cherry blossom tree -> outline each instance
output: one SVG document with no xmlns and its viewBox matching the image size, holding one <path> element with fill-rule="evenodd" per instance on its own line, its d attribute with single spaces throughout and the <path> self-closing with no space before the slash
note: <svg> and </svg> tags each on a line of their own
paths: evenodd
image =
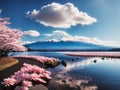
<svg viewBox="0 0 120 90">
<path fill-rule="evenodd" d="M 7 87 L 15 86 L 14 90 L 24 90 L 29 90 L 30 87 L 37 84 L 38 83 L 44 84 L 48 82 L 47 81 L 51 79 L 50 74 L 51 76 L 51 73 L 45 69 L 43 68 L 38 67 L 38 66 L 25 63 L 24 63 L 22 68 L 18 71 L 13 74 L 13 75 L 9 77 L 4 79 L 4 80 L 1 84 L 5 85 L 6 88 L 4 89 L 6 90 Z M 14 88 L 10 89 L 11 90 L 13 90 L 13 89 Z"/>
<path fill-rule="evenodd" d="M 23 35 L 23 32 L 17 29 L 13 29 L 8 27 L 7 25 L 10 24 L 8 21 L 10 19 L 6 18 L 0 18 L 0 57 L 4 56 L 8 54 L 8 52 L 15 52 L 28 50 L 22 45 L 21 41 L 20 41 Z"/>
</svg>

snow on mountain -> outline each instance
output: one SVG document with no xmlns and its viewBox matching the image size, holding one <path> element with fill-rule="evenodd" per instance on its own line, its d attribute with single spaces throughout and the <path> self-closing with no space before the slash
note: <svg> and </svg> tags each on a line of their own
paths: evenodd
<svg viewBox="0 0 120 90">
<path fill-rule="evenodd" d="M 82 42 L 78 41 L 80 42 L 76 41 L 61 41 L 51 40 L 51 41 L 37 42 L 30 44 L 28 44 L 24 45 L 30 49 L 37 50 L 107 50 L 112 48 L 110 47 L 109 47 L 101 45 L 94 44 L 90 43 Z"/>
</svg>

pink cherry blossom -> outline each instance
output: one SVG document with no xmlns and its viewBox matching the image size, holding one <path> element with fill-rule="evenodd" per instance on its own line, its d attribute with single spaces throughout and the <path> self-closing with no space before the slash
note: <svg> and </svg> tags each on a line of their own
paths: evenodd
<svg viewBox="0 0 120 90">
<path fill-rule="evenodd" d="M 7 25 L 10 24 L 8 21 L 10 19 L 6 18 L 0 18 L 0 51 L 1 55 L 0 58 L 4 53 L 6 50 L 7 52 L 10 51 L 23 51 L 28 50 L 22 45 L 21 41 L 20 41 L 23 35 L 23 32 L 17 29 L 13 29 L 8 27 Z"/>
<path fill-rule="evenodd" d="M 48 74 L 51 75 L 51 72 L 47 71 L 44 72 Z"/>
<path fill-rule="evenodd" d="M 31 87 L 32 86 L 32 82 L 30 81 L 23 81 L 23 86 L 27 87 Z"/>
<path fill-rule="evenodd" d="M 91 52 L 86 52 L 88 51 L 84 52 L 67 52 L 64 54 L 71 56 L 81 56 L 94 57 L 109 57 L 116 58 L 120 58 L 120 53 L 118 52 L 93 52 L 95 51 Z"/>
<path fill-rule="evenodd" d="M 48 73 L 43 73 L 44 77 L 48 79 L 52 79 L 51 78 Z"/>
<path fill-rule="evenodd" d="M 23 56 L 13 56 L 19 58 L 27 59 L 30 60 L 28 59 L 32 60 L 30 59 L 35 60 L 43 63 L 50 62 L 57 62 L 59 60 L 55 58 L 50 58 L 42 56 L 33 56 L 25 55 Z"/>
<path fill-rule="evenodd" d="M 14 89 L 16 90 L 28 90 L 28 88 L 32 86 L 33 82 L 31 81 L 42 83 L 46 83 L 45 79 L 46 80 L 47 80 L 51 79 L 50 75 L 51 73 L 45 69 L 38 67 L 38 66 L 25 63 L 24 63 L 22 68 L 18 71 L 13 74 L 15 75 L 13 75 L 8 78 L 4 79 L 4 81 L 2 83 L 3 85 L 8 86 L 13 85 L 17 85 L 15 86 L 20 85 Z"/>
<path fill-rule="evenodd" d="M 1 83 L 4 84 L 6 86 L 14 85 L 16 82 L 17 81 L 13 78 L 7 78 L 3 80 L 5 81 Z"/>
<path fill-rule="evenodd" d="M 37 82 L 38 81 L 41 83 L 46 83 L 46 81 L 40 78 L 37 78 Z"/>
<path fill-rule="evenodd" d="M 40 76 L 38 74 L 34 73 L 33 72 L 30 76 L 32 80 L 37 80 Z"/>
</svg>

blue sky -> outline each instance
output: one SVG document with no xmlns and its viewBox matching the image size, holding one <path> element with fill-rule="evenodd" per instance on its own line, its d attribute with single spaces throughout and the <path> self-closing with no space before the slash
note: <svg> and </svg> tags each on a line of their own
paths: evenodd
<svg viewBox="0 0 120 90">
<path fill-rule="evenodd" d="M 56 40 L 60 39 L 65 40 L 74 40 L 78 40 L 86 42 L 89 42 L 108 45 L 115 45 L 120 46 L 120 38 L 119 40 L 120 32 L 120 9 L 119 11 L 120 5 L 120 0 L 71 0 L 0 0 L 0 8 L 2 9 L 2 13 L 1 16 L 4 17 L 9 17 L 12 24 L 8 26 L 13 28 L 17 28 L 23 30 L 21 31 L 29 31 L 28 33 L 32 33 L 36 34 L 37 37 L 26 36 L 21 40 L 25 42 L 28 41 L 41 41 L 53 39 Z M 74 13 L 67 15 L 66 11 L 62 10 L 58 10 L 57 13 L 52 11 L 55 7 L 55 9 L 61 7 L 63 8 L 63 5 L 65 8 L 70 6 L 68 13 L 74 11 Z M 86 13 L 88 15 L 80 14 L 82 13 Z M 64 15 L 64 18 L 60 16 L 60 15 Z M 30 31 L 29 30 L 35 31 L 37 32 L 32 32 Z M 71 8 L 73 5 L 73 10 Z M 47 9 L 49 7 L 52 9 Z M 77 17 L 77 12 L 78 10 L 78 15 Z M 35 12 L 36 13 L 38 14 L 36 16 Z M 47 15 L 45 14 L 47 11 Z M 41 13 L 43 13 L 43 17 L 42 15 Z M 56 18 L 56 14 L 58 14 L 57 16 Z M 71 18 L 75 18 L 74 20 Z M 74 10 L 76 8 L 78 9 Z M 39 31 L 40 35 L 38 33 Z M 42 9 L 40 8 L 43 7 Z"/>
</svg>

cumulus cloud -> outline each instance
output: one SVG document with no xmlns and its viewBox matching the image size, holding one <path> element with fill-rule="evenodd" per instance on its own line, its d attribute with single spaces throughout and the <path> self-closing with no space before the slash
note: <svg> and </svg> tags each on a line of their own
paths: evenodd
<svg viewBox="0 0 120 90">
<path fill-rule="evenodd" d="M 116 45 L 115 42 L 109 41 L 105 41 L 95 38 L 91 38 L 83 36 L 76 36 L 78 35 L 73 36 L 69 34 L 64 31 L 59 30 L 55 30 L 57 31 L 54 31 L 50 34 L 44 34 L 48 39 L 48 41 L 57 41 L 55 42 L 60 41 L 79 41 L 89 43 L 97 44 L 102 45 L 106 45 L 111 46 L 109 45 L 114 46 Z"/>
<path fill-rule="evenodd" d="M 33 11 L 29 11 L 26 13 L 28 17 L 35 19 L 35 21 L 40 23 L 46 26 L 50 26 L 56 28 L 70 28 L 68 27 L 74 26 L 78 24 L 84 25 L 88 25 L 92 24 L 97 21 L 96 19 L 90 16 L 85 12 L 81 11 L 71 3 L 61 4 L 53 2 L 53 3 L 46 5 L 42 7 L 41 6 L 41 10 L 38 10 L 34 9 Z"/>
<path fill-rule="evenodd" d="M 28 41 L 22 41 L 22 44 L 29 44 L 37 42 L 38 41 L 32 41 L 26 40 Z"/>
<path fill-rule="evenodd" d="M 33 36 L 33 37 L 40 36 L 40 33 L 38 31 L 34 30 L 27 30 L 29 31 L 24 31 L 25 36 L 26 35 Z"/>
</svg>

